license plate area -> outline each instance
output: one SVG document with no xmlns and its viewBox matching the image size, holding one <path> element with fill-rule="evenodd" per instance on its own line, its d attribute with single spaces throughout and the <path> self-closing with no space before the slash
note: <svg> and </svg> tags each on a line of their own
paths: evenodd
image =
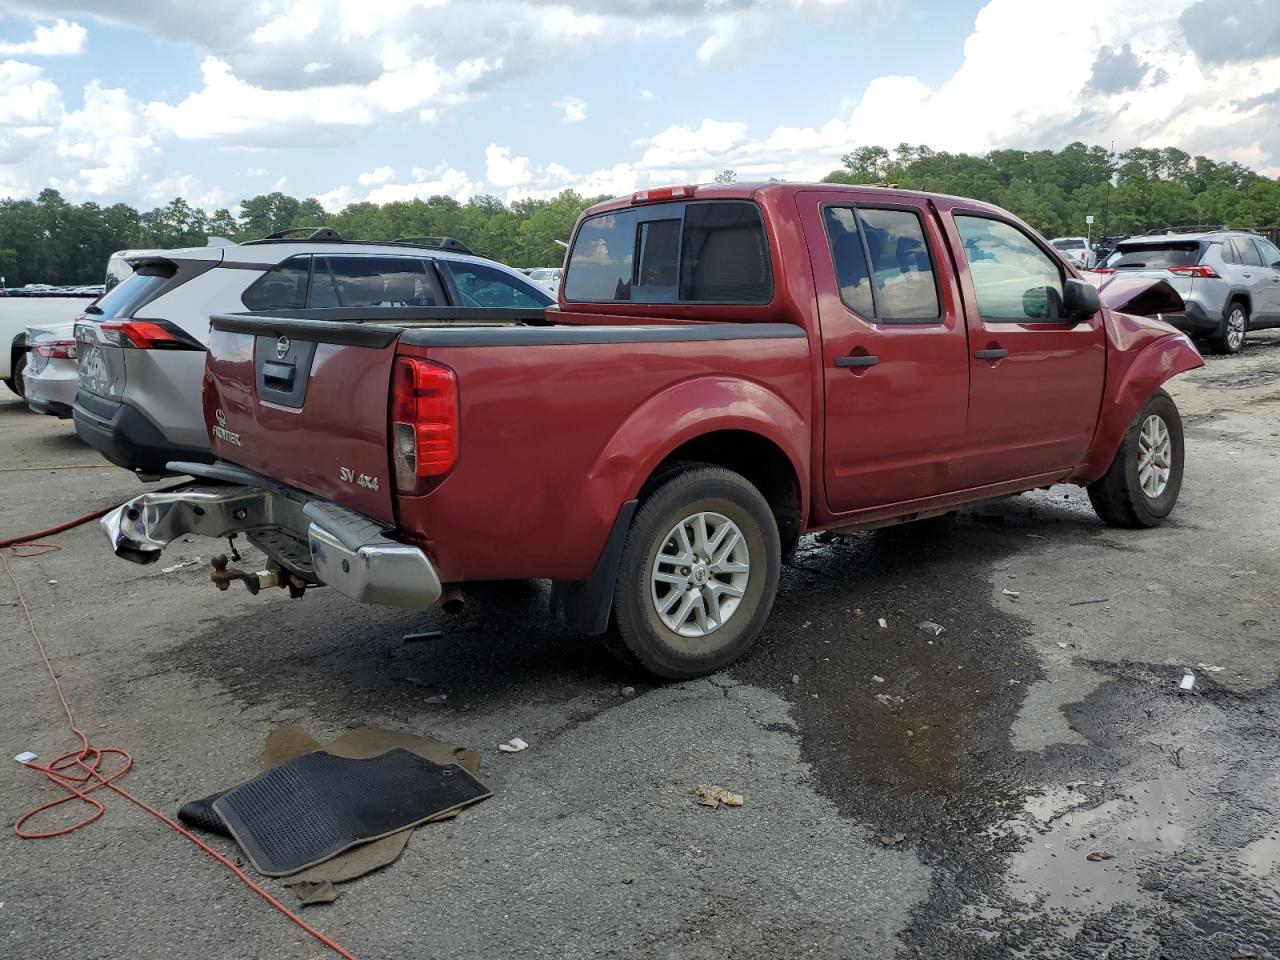
<svg viewBox="0 0 1280 960">
<path fill-rule="evenodd" d="M 120 348 L 98 343 L 95 333 L 77 328 L 77 369 L 80 388 L 97 396 L 118 400 L 123 392 L 125 381 L 124 365 Z"/>
</svg>

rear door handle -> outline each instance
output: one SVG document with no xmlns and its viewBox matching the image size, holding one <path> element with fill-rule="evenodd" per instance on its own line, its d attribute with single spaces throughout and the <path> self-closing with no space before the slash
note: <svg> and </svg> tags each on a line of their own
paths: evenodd
<svg viewBox="0 0 1280 960">
<path fill-rule="evenodd" d="M 976 359 L 989 360 L 1001 359 L 1009 356 L 1009 350 L 1002 348 L 996 348 L 992 349 L 980 349 L 975 351 L 974 356 Z"/>
<path fill-rule="evenodd" d="M 842 356 L 835 359 L 834 365 L 839 368 L 855 368 L 872 366 L 878 363 L 878 357 L 873 355 L 854 355 L 850 356 Z"/>
</svg>

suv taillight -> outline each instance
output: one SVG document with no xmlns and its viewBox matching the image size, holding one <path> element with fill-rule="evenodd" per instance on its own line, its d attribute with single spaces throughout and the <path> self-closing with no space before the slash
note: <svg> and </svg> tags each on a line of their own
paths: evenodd
<svg viewBox="0 0 1280 960">
<path fill-rule="evenodd" d="M 188 334 L 170 322 L 161 320 L 109 320 L 98 324 L 99 331 L 112 343 L 118 346 L 141 349 L 204 350 L 203 346 Z"/>
<path fill-rule="evenodd" d="M 1167 268 L 1169 272 L 1179 276 L 1184 276 L 1194 278 L 1208 279 L 1217 278 L 1219 275 L 1214 271 L 1212 267 L 1205 265 L 1182 265 L 1180 266 L 1171 266 Z"/>
<path fill-rule="evenodd" d="M 391 403 L 391 429 L 394 451 L 396 485 L 399 493 L 422 494 L 432 478 L 440 477 L 452 469 L 458 457 L 458 391 L 456 377 L 449 368 L 428 361 L 402 357 L 397 359 L 394 367 Z"/>
</svg>

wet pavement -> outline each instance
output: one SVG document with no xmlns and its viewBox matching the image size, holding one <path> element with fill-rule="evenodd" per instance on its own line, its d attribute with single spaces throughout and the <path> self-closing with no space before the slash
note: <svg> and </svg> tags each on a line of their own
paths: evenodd
<svg viewBox="0 0 1280 960">
<path fill-rule="evenodd" d="M 1115 531 L 1097 522 L 1082 491 L 1064 486 L 896 529 L 804 541 L 759 644 L 743 662 L 708 680 L 662 686 L 642 681 L 546 618 L 543 584 L 480 585 L 459 617 L 360 608 L 320 591 L 300 602 L 215 592 L 207 581 L 208 543 L 177 544 L 155 568 L 111 560 L 94 528 L 59 536 L 61 551 L 14 563 L 73 702 L 96 742 L 129 748 L 138 762 L 126 785 L 166 810 L 255 773 L 266 733 L 282 723 L 300 723 L 322 738 L 366 722 L 437 736 L 484 750 L 481 774 L 497 795 L 453 822 L 420 829 L 398 862 L 305 916 L 360 957 L 1008 957 L 1215 958 L 1280 956 L 1280 640 L 1273 596 L 1280 568 L 1280 335 L 1265 334 L 1240 357 L 1218 358 L 1170 388 L 1187 418 L 1188 465 L 1181 502 L 1170 522 L 1156 531 Z M 32 843 L 0 836 L 0 956 L 170 957 L 177 928 L 202 957 L 322 957 L 324 951 L 175 836 L 113 798 L 103 820 L 69 837 Z M 136 492 L 137 482 L 113 469 L 13 470 L 93 461 L 62 423 L 29 415 L 1 396 L 0 536 L 49 524 Z M 0 582 L 0 655 L 7 754 L 30 748 L 46 757 L 70 746 L 55 702 L 13 602 L 12 585 Z M 0 778 L 0 813 L 8 824 L 53 791 L 14 763 Z M 691 790 L 706 782 L 745 794 L 740 810 L 697 807 Z M 532 745 L 523 754 L 501 755 L 495 745 L 517 735 Z M 404 634 L 439 629 L 440 638 L 406 644 Z M 917 628 L 926 619 L 946 628 L 936 637 Z"/>
</svg>

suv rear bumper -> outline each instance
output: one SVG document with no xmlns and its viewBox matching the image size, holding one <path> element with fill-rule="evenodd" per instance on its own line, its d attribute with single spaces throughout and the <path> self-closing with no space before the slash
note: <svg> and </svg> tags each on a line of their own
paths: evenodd
<svg viewBox="0 0 1280 960">
<path fill-rule="evenodd" d="M 1186 301 L 1184 313 L 1179 317 L 1166 316 L 1165 320 L 1177 328 L 1194 335 L 1217 334 L 1223 326 L 1223 314 L 1212 314 L 1195 299 Z"/>
<path fill-rule="evenodd" d="M 359 602 L 414 609 L 433 606 L 443 593 L 439 577 L 424 550 L 386 538 L 383 526 L 357 513 L 289 487 L 259 481 L 255 473 L 219 463 L 205 472 L 221 477 L 234 475 L 250 483 L 194 486 L 180 491 L 143 494 L 104 516 L 100 522 L 115 554 L 137 564 L 155 563 L 166 546 L 176 538 L 193 534 L 217 539 L 243 533 L 269 553 L 282 536 L 306 546 L 309 562 L 294 556 L 272 557 L 287 569 L 324 584 Z M 199 464 L 174 463 L 173 472 L 200 470 Z"/>
<path fill-rule="evenodd" d="M 156 425 L 140 411 L 127 403 L 99 397 L 81 390 L 76 396 L 72 412 L 77 434 L 81 440 L 98 451 L 111 462 L 123 468 L 149 474 L 164 474 L 169 461 L 213 462 L 210 450 L 183 446 L 170 441 Z"/>
</svg>

